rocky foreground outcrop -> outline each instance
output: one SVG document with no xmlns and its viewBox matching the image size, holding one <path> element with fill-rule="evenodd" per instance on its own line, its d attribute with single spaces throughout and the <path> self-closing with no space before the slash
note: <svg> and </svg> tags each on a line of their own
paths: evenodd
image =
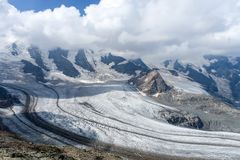
<svg viewBox="0 0 240 160">
<path fill-rule="evenodd" d="M 103 152 L 95 150 L 91 150 L 79 149 L 71 147 L 58 148 L 58 147 L 46 145 L 39 145 L 24 141 L 9 133 L 4 131 L 0 131 L 0 160 L 13 160 L 11 159 L 18 160 L 118 160 L 122 159 L 122 158 L 116 155 L 110 154 L 112 153 Z"/>
</svg>

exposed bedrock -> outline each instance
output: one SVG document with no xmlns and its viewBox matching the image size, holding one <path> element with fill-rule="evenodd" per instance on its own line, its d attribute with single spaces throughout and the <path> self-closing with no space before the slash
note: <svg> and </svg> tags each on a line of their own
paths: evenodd
<svg viewBox="0 0 240 160">
<path fill-rule="evenodd" d="M 14 95 L 11 95 L 5 88 L 0 86 L 0 108 L 5 108 L 9 107 L 14 103 L 20 103 L 19 99 Z"/>
<path fill-rule="evenodd" d="M 129 82 L 134 84 L 138 89 L 148 94 L 154 94 L 164 92 L 170 90 L 170 88 L 165 82 L 158 71 L 157 70 L 153 70 L 145 74 L 141 74 L 129 80 Z"/>
<path fill-rule="evenodd" d="M 229 104 L 223 102 L 219 99 L 217 99 L 208 95 L 200 95 L 184 93 L 179 92 L 172 90 L 168 92 L 161 93 L 161 95 L 157 97 L 152 97 L 161 103 L 168 105 L 173 106 L 182 111 L 186 112 L 191 113 L 198 116 L 201 120 L 204 126 L 200 129 L 218 131 L 223 131 L 240 132 L 240 126 L 239 121 L 240 111 Z"/>
<path fill-rule="evenodd" d="M 189 128 L 202 129 L 204 125 L 202 121 L 199 116 L 198 116 L 184 112 L 169 111 L 167 110 L 165 111 L 159 111 L 159 116 L 162 118 L 166 119 L 168 123 L 178 126 L 186 127 Z"/>
</svg>

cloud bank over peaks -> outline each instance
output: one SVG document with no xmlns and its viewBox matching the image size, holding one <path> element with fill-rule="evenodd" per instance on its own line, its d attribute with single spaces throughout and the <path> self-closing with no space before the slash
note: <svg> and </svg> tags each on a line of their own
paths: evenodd
<svg viewBox="0 0 240 160">
<path fill-rule="evenodd" d="M 101 49 L 105 48 L 122 52 L 129 55 L 141 56 L 150 62 L 157 63 L 163 59 L 170 58 L 180 58 L 189 59 L 204 54 L 215 54 L 238 55 L 240 48 L 240 0 L 230 0 L 226 1 L 220 0 L 204 0 L 200 1 L 190 0 L 176 0 L 172 1 L 166 0 L 118 0 L 114 1 L 110 0 L 101 0 L 98 5 L 94 4 L 88 6 L 85 10 L 86 15 L 82 15 L 76 7 L 68 7 L 62 6 L 53 10 L 47 10 L 38 12 L 30 11 L 21 12 L 11 5 L 5 0 L 0 0 L 0 47 L 13 42 L 19 41 L 28 44 L 36 45 L 42 48 L 52 48 L 58 46 L 69 49 L 84 48 Z"/>
</svg>

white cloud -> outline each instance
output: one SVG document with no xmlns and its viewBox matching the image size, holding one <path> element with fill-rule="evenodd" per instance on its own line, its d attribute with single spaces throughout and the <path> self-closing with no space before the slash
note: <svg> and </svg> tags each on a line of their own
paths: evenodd
<svg viewBox="0 0 240 160">
<path fill-rule="evenodd" d="M 77 48 L 84 47 L 97 49 L 108 48 L 129 53 L 135 53 L 139 56 L 145 57 L 145 59 L 158 63 L 163 58 L 180 57 L 184 58 L 208 53 L 227 54 L 237 54 L 240 48 L 240 0 L 203 0 L 199 1 L 191 0 L 176 0 L 172 1 L 166 0 L 103 0 L 97 5 L 90 5 L 85 9 L 86 15 L 82 17 L 76 7 L 68 7 L 62 6 L 53 10 L 47 10 L 39 12 L 28 11 L 22 12 L 19 11 L 4 0 L 0 0 L 0 37 L 1 45 L 16 41 L 20 41 L 25 43 L 39 45 L 37 46 L 48 48 L 59 46 L 66 48 Z"/>
</svg>

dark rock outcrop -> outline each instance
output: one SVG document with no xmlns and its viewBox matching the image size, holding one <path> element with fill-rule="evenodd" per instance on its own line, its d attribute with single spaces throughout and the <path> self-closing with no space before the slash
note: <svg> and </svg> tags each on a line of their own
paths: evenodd
<svg viewBox="0 0 240 160">
<path fill-rule="evenodd" d="M 143 68 L 141 70 L 145 72 L 149 71 L 151 69 L 141 60 L 143 59 L 138 58 L 136 59 L 128 60 L 131 62 L 135 64 L 135 65 L 141 67 L 139 68 Z"/>
<path fill-rule="evenodd" d="M 207 55 L 208 56 L 204 56 L 204 58 L 212 62 L 209 66 L 205 65 L 203 66 L 209 74 L 212 74 L 217 77 L 223 78 L 229 81 L 230 88 L 232 92 L 232 95 L 234 99 L 239 100 L 240 98 L 240 84 L 239 86 L 240 80 L 240 58 L 238 57 L 235 58 L 235 64 L 231 62 L 230 62 L 229 58 L 225 56 Z"/>
<path fill-rule="evenodd" d="M 216 83 L 211 76 L 207 76 L 205 75 L 200 71 L 195 69 L 190 65 L 189 64 L 185 66 L 181 65 L 178 61 L 175 61 L 174 66 L 173 66 L 176 71 L 182 72 L 184 73 L 194 81 L 197 82 L 202 85 L 205 89 L 207 91 L 214 94 L 214 93 L 218 92 L 217 84 Z"/>
<path fill-rule="evenodd" d="M 179 76 L 178 72 L 174 70 L 169 70 L 170 73 L 175 76 Z"/>
<path fill-rule="evenodd" d="M 8 91 L 4 88 L 0 86 L 0 100 L 4 100 L 7 99 L 8 95 Z"/>
<path fill-rule="evenodd" d="M 208 63 L 204 65 L 197 66 L 192 64 L 183 64 L 176 60 L 168 60 L 164 61 L 163 65 L 170 70 L 174 69 L 178 73 L 182 73 L 190 78 L 189 79 L 202 85 L 205 90 L 211 95 L 215 97 L 219 98 L 225 102 L 233 105 L 238 108 L 240 107 L 240 79 L 240 57 L 231 57 L 219 55 L 205 55 L 204 58 Z M 226 83 L 222 87 L 221 83 Z"/>
<path fill-rule="evenodd" d="M 0 108 L 5 108 L 10 107 L 13 103 L 17 103 L 19 104 L 20 102 L 18 98 L 14 95 L 11 95 L 5 88 L 0 86 Z"/>
<path fill-rule="evenodd" d="M 48 67 L 45 65 L 42 58 L 40 49 L 36 47 L 32 47 L 28 48 L 28 51 L 32 59 L 33 58 L 34 59 L 37 65 L 46 71 L 49 71 Z"/>
<path fill-rule="evenodd" d="M 68 50 L 64 50 L 60 48 L 56 48 L 58 49 L 50 50 L 49 53 L 49 58 L 53 60 L 57 67 L 59 71 L 62 71 L 64 75 L 71 77 L 75 77 L 73 78 L 80 76 L 80 73 L 67 58 L 68 56 Z"/>
<path fill-rule="evenodd" d="M 75 64 L 76 64 L 84 69 L 89 71 L 91 72 L 95 72 L 94 68 L 92 66 L 88 61 L 84 51 L 83 49 L 81 50 L 79 50 L 75 58 Z"/>
<path fill-rule="evenodd" d="M 15 56 L 19 55 L 20 53 L 20 52 L 16 43 L 12 43 L 12 44 L 9 49 L 11 54 Z"/>
<path fill-rule="evenodd" d="M 142 67 L 135 64 L 131 62 L 127 61 L 125 62 L 127 63 L 121 63 L 117 65 L 113 65 L 111 68 L 115 70 L 120 73 L 122 73 L 130 75 L 136 75 L 136 71 L 145 72 L 147 72 L 147 69 L 143 68 Z"/>
<path fill-rule="evenodd" d="M 118 56 L 112 55 L 110 52 L 109 54 L 101 57 L 101 62 L 103 62 L 105 64 L 109 65 L 110 63 L 114 63 L 114 65 L 116 65 L 126 60 L 125 58 Z"/>
<path fill-rule="evenodd" d="M 120 73 L 131 75 L 136 75 L 136 71 L 144 72 L 148 72 L 150 69 L 141 59 L 137 59 L 129 60 L 129 61 L 124 58 L 119 56 L 115 56 L 110 53 L 108 55 L 104 56 L 101 57 L 101 62 L 102 62 L 108 65 L 112 63 L 113 65 L 110 67 Z"/>
<path fill-rule="evenodd" d="M 159 111 L 160 117 L 166 119 L 168 123 L 178 126 L 182 126 L 183 127 L 199 129 L 203 128 L 204 125 L 202 121 L 198 116 L 191 114 L 187 113 L 177 112 L 170 111 L 166 110 L 168 111 Z"/>
<path fill-rule="evenodd" d="M 44 82 L 46 82 L 45 77 L 44 79 L 45 75 L 42 69 L 38 66 L 37 66 L 26 60 L 23 60 L 21 61 L 24 65 L 23 69 L 24 73 L 30 73 L 35 76 L 37 81 Z"/>
</svg>

